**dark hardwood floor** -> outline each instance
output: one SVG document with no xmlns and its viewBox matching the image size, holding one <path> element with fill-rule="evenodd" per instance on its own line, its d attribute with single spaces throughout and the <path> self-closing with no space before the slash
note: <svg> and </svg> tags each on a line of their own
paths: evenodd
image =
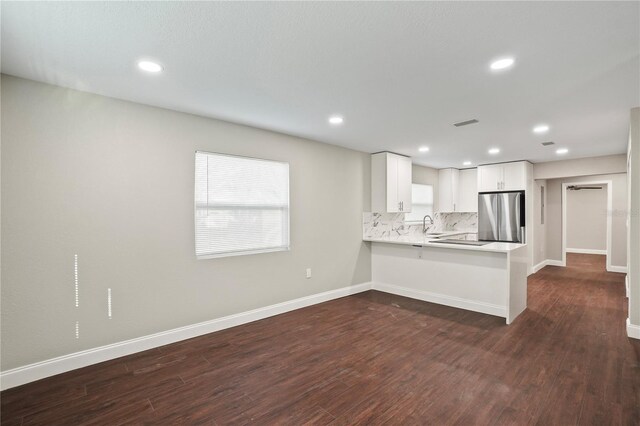
<svg viewBox="0 0 640 426">
<path fill-rule="evenodd" d="M 580 424 L 640 424 L 640 342 L 628 339 L 625 334 L 626 302 L 624 295 L 624 275 L 604 272 L 604 256 L 568 255 L 568 268 L 548 267 L 529 278 L 529 308 L 509 327 L 503 319 L 376 292 L 367 292 L 52 377 L 1 393 L 2 425 L 153 424 L 330 424 L 335 425 L 368 424 L 526 424 L 557 425 Z"/>
</svg>

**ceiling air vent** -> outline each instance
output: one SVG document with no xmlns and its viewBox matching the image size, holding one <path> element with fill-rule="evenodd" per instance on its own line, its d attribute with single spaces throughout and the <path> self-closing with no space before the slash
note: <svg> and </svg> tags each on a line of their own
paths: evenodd
<svg viewBox="0 0 640 426">
<path fill-rule="evenodd" d="M 454 123 L 453 125 L 457 127 L 459 127 L 477 123 L 480 122 L 476 119 L 472 119 L 470 120 Z"/>
<path fill-rule="evenodd" d="M 556 143 L 552 141 L 547 141 L 549 142 L 542 142 L 543 147 L 544 146 L 548 146 L 553 145 Z"/>
</svg>

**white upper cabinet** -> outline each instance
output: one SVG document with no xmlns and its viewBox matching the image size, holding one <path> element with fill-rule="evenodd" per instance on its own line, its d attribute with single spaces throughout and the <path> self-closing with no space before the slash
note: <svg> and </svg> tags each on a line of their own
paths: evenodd
<svg viewBox="0 0 640 426">
<path fill-rule="evenodd" d="M 503 177 L 503 170 L 502 165 L 488 165 L 486 166 L 479 166 L 477 176 L 478 174 L 478 192 L 496 191 L 500 191 L 501 189 Z"/>
<path fill-rule="evenodd" d="M 398 192 L 397 199 L 400 203 L 402 213 L 403 212 L 411 212 L 412 206 L 412 165 L 411 158 L 400 156 L 398 156 L 397 161 L 398 166 L 397 175 L 397 190 Z"/>
<path fill-rule="evenodd" d="M 468 169 L 460 170 L 459 175 L 459 182 L 458 186 L 459 190 L 458 197 L 458 204 L 456 207 L 456 211 L 465 212 L 478 212 L 478 198 L 477 169 Z"/>
<path fill-rule="evenodd" d="M 384 213 L 407 212 L 411 212 L 412 176 L 412 167 L 411 158 L 391 153 L 384 152 L 371 155 L 371 170 L 372 212 Z"/>
<path fill-rule="evenodd" d="M 459 169 L 447 168 L 438 170 L 439 175 L 438 206 L 438 212 L 455 212 L 458 205 L 458 195 Z"/>
<path fill-rule="evenodd" d="M 478 166 L 478 192 L 514 191 L 526 190 L 527 182 L 527 161 L 516 162 Z"/>
<path fill-rule="evenodd" d="M 476 169 L 459 170 L 453 168 L 439 169 L 438 208 L 438 212 L 473 212 L 477 211 L 477 173 Z"/>
<path fill-rule="evenodd" d="M 513 163 L 507 163 L 503 164 L 503 190 L 507 191 L 526 190 L 527 185 L 526 176 L 527 162 L 515 162 Z"/>
</svg>

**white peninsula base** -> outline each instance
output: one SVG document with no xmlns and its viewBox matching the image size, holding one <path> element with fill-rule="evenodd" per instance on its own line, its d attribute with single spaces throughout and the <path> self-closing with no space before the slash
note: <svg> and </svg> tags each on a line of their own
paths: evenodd
<svg viewBox="0 0 640 426">
<path fill-rule="evenodd" d="M 373 288 L 381 291 L 448 306 L 504 317 L 508 325 L 527 308 L 527 249 L 525 245 L 495 243 L 481 247 L 455 246 L 425 242 L 424 244 L 411 244 L 407 242 L 371 240 L 372 248 L 372 274 Z"/>
</svg>

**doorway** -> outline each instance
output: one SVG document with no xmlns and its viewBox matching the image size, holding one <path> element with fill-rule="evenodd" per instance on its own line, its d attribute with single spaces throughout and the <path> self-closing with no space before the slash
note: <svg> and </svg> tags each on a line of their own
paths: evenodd
<svg viewBox="0 0 640 426">
<path fill-rule="evenodd" d="M 593 181 L 589 182 L 563 182 L 562 187 L 562 262 L 565 267 L 567 263 L 567 253 L 590 254 L 597 254 L 606 256 L 606 270 L 611 271 L 612 199 L 612 181 Z"/>
</svg>

